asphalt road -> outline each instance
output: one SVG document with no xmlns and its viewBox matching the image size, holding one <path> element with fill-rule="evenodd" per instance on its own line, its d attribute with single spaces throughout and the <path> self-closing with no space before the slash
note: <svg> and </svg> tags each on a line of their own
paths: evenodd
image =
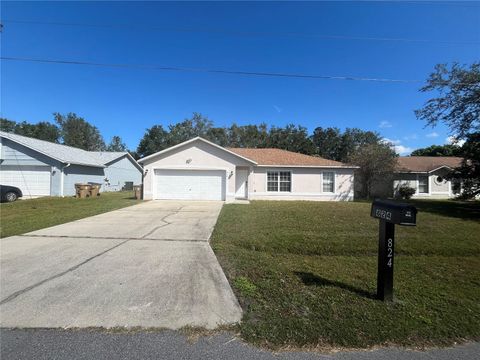
<svg viewBox="0 0 480 360">
<path fill-rule="evenodd" d="M 363 351 L 341 352 L 326 354 L 315 352 L 288 352 L 274 353 L 246 345 L 228 333 L 189 339 L 175 331 L 119 333 L 110 333 L 105 331 L 91 330 L 27 329 L 0 329 L 0 356 L 1 360 L 20 359 L 24 360 L 33 359 L 37 360 L 86 359 L 171 359 L 179 360 L 190 359 L 206 360 L 211 359 L 245 360 L 252 359 L 308 360 L 312 359 L 355 360 L 455 360 L 477 360 L 480 353 L 480 343 L 472 343 L 451 348 L 435 349 L 424 352 L 392 348 Z"/>
</svg>

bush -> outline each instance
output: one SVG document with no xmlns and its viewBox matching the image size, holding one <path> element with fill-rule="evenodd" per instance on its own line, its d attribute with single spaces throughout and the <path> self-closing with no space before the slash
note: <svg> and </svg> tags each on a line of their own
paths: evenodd
<svg viewBox="0 0 480 360">
<path fill-rule="evenodd" d="M 398 193 L 402 199 L 406 199 L 406 200 L 410 199 L 415 193 L 417 191 L 413 188 L 407 185 L 403 185 L 399 187 L 398 192 Z"/>
</svg>

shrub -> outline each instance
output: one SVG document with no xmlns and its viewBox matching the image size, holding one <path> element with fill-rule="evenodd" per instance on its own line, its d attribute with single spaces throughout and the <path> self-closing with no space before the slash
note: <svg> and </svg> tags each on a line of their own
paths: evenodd
<svg viewBox="0 0 480 360">
<path fill-rule="evenodd" d="M 400 186 L 398 190 L 398 192 L 401 198 L 404 199 L 408 200 L 409 199 L 415 194 L 416 190 L 413 188 L 405 184 L 401 186 Z"/>
</svg>

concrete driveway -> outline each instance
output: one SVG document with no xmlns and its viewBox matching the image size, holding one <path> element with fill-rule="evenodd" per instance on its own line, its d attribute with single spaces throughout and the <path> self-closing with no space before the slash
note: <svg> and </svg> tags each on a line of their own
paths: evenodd
<svg viewBox="0 0 480 360">
<path fill-rule="evenodd" d="M 241 310 L 208 241 L 222 206 L 221 202 L 151 201 L 134 206 L 18 236 L 1 239 L 0 286 L 0 327 L 157 327 L 175 329 L 188 325 L 213 328 L 221 324 L 230 324 L 240 321 Z"/>
</svg>

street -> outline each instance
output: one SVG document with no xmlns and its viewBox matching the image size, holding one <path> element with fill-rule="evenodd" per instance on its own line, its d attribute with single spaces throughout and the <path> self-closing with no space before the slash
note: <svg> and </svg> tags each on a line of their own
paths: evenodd
<svg viewBox="0 0 480 360">
<path fill-rule="evenodd" d="M 186 359 L 227 359 L 231 360 L 250 359 L 277 359 L 300 360 L 319 359 L 354 360 L 421 360 L 425 359 L 448 360 L 464 360 L 477 359 L 480 352 L 480 343 L 470 343 L 452 348 L 432 349 L 424 352 L 393 348 L 348 352 L 342 351 L 331 353 L 311 352 L 296 352 L 292 351 L 276 353 L 253 347 L 244 343 L 230 334 L 225 333 L 209 336 L 201 336 L 197 338 L 188 338 L 178 332 L 172 331 L 157 331 L 119 332 L 104 330 L 85 329 L 81 330 L 43 329 L 0 329 L 1 343 L 0 359 L 5 360 L 22 359 L 26 360 L 31 359 L 39 360 L 46 359 L 70 359 L 74 360 L 87 359 L 173 359 L 177 360 Z"/>
</svg>

